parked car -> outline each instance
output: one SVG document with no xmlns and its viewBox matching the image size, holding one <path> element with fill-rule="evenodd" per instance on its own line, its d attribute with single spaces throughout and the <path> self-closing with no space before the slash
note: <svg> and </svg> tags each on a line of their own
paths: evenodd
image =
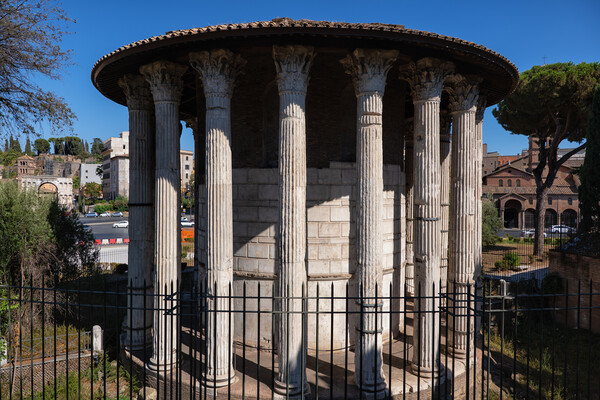
<svg viewBox="0 0 600 400">
<path fill-rule="evenodd" d="M 85 216 L 87 218 L 97 218 L 98 216 L 99 215 L 95 212 L 89 212 L 91 213 L 86 213 Z"/>
<path fill-rule="evenodd" d="M 113 224 L 113 228 L 128 228 L 129 223 L 128 220 L 122 220 L 124 221 L 120 221 Z"/>
<path fill-rule="evenodd" d="M 107 212 L 104 212 L 100 214 L 99 217 L 108 217 L 111 215 Z"/>
<path fill-rule="evenodd" d="M 575 233 L 575 229 L 571 227 L 564 225 L 553 225 L 550 230 L 551 233 L 556 234 L 566 234 Z"/>
<path fill-rule="evenodd" d="M 194 221 L 183 221 L 183 219 L 182 218 L 181 225 L 183 227 L 193 227 L 194 225 Z"/>
<path fill-rule="evenodd" d="M 522 236 L 527 238 L 531 238 L 535 237 L 535 229 L 531 229 L 522 232 Z M 546 236 L 547 238 L 547 233 L 545 232 L 543 232 L 544 239 Z"/>
<path fill-rule="evenodd" d="M 181 217 L 181 222 L 187 222 L 190 220 L 186 217 Z"/>
<path fill-rule="evenodd" d="M 124 216 L 122 212 L 118 211 L 113 213 L 112 212 L 111 217 L 122 217 Z"/>
</svg>

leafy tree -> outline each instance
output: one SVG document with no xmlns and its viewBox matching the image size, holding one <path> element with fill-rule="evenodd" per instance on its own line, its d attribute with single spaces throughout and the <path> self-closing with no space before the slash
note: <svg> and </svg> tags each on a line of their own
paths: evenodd
<svg viewBox="0 0 600 400">
<path fill-rule="evenodd" d="M 89 144 L 87 140 L 85 142 L 85 152 L 88 153 L 90 152 Z"/>
<path fill-rule="evenodd" d="M 568 62 L 534 67 L 522 73 L 518 86 L 514 92 L 498 104 L 497 108 L 493 110 L 493 114 L 504 129 L 516 134 L 530 136 L 539 143 L 539 164 L 532 170 L 536 184 L 535 237 L 534 254 L 540 255 L 543 250 L 543 239 L 544 219 L 548 193 L 553 184 L 559 169 L 571 156 L 585 147 L 586 142 L 559 158 L 558 149 L 563 140 L 581 142 L 584 137 L 587 126 L 594 88 L 600 78 L 600 63 L 587 63 L 575 64 Z"/>
<path fill-rule="evenodd" d="M 30 156 L 32 156 L 33 155 L 31 147 L 31 143 L 29 137 L 27 137 L 24 153 Z"/>
<path fill-rule="evenodd" d="M 104 145 L 101 139 L 99 138 L 94 138 L 91 150 L 91 154 L 94 155 L 98 156 L 102 153 Z"/>
<path fill-rule="evenodd" d="M 57 155 L 65 155 L 65 147 L 64 138 L 52 138 L 48 139 L 48 141 L 53 144 L 54 150 L 54 154 Z"/>
<path fill-rule="evenodd" d="M 490 198 L 482 200 L 482 244 L 485 246 L 489 246 L 494 245 L 498 240 L 498 236 L 495 234 L 498 230 L 503 228 L 503 220 L 499 217 L 497 208 L 494 205 Z"/>
<path fill-rule="evenodd" d="M 15 151 L 17 153 L 21 154 L 22 152 L 21 146 L 19 141 L 18 138 L 16 139 L 15 140 L 11 134 L 10 139 L 10 149 Z"/>
<path fill-rule="evenodd" d="M 37 152 L 38 156 L 39 155 L 43 153 L 48 153 L 48 152 L 50 148 L 50 143 L 48 140 L 41 138 L 35 140 L 34 144 L 34 148 Z"/>
<path fill-rule="evenodd" d="M 10 147 L 9 148 L 9 143 L 8 139 L 5 139 L 4 152 L 7 152 L 8 151 Z"/>
<path fill-rule="evenodd" d="M 104 166 L 100 165 L 97 167 L 96 168 L 95 172 L 98 177 L 102 178 L 103 176 L 103 167 Z"/>
<path fill-rule="evenodd" d="M 73 184 L 73 189 L 79 189 L 80 185 L 80 180 L 79 176 L 77 176 L 72 178 Z"/>
<path fill-rule="evenodd" d="M 54 131 L 71 126 L 75 116 L 63 99 L 57 96 L 53 92 L 44 90 L 35 83 L 35 78 L 41 76 L 52 79 L 58 79 L 66 66 L 70 64 L 70 52 L 61 49 L 60 44 L 71 22 L 63 9 L 50 0 L 1 0 L 0 8 L 0 123 L 7 131 L 30 134 L 39 134 L 36 129 L 42 122 L 49 124 Z"/>
<path fill-rule="evenodd" d="M 113 209 L 119 211 L 127 211 L 128 209 L 128 198 L 124 196 L 120 195 L 118 196 L 117 196 L 113 203 Z"/>
<path fill-rule="evenodd" d="M 84 195 L 93 199 L 97 199 L 101 195 L 102 191 L 102 187 L 100 184 L 93 182 L 88 182 L 84 187 Z"/>
<path fill-rule="evenodd" d="M 582 218 L 580 227 L 583 232 L 588 232 L 594 230 L 600 231 L 600 156 L 600 116 L 600 83 L 595 89 L 593 100 L 592 109 L 586 137 L 587 146 L 585 159 L 579 173 L 581 181 L 581 185 L 579 189 L 579 202 Z"/>
</svg>

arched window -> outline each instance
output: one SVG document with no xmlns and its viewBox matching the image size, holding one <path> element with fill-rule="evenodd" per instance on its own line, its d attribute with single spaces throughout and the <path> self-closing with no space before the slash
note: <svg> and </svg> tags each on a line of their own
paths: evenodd
<svg viewBox="0 0 600 400">
<path fill-rule="evenodd" d="M 516 186 L 519 187 L 521 186 L 520 181 L 520 179 L 517 179 L 516 182 Z"/>
<path fill-rule="evenodd" d="M 499 186 L 502 187 L 503 187 L 503 181 L 501 178 L 499 181 Z"/>
<path fill-rule="evenodd" d="M 509 178 L 507 182 L 508 186 L 508 187 L 512 187 L 512 180 L 510 179 Z"/>
</svg>

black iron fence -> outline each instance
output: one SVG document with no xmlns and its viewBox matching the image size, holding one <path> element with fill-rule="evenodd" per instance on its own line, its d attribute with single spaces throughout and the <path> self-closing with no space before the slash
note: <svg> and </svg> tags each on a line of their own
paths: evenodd
<svg viewBox="0 0 600 400">
<path fill-rule="evenodd" d="M 551 275 L 540 285 L 527 282 L 485 281 L 478 286 L 449 283 L 448 293 L 439 293 L 439 283 L 427 289 L 419 288 L 415 297 L 406 297 L 392 285 L 375 289 L 376 296 L 364 296 L 364 289 L 345 284 L 309 282 L 298 298 L 277 298 L 277 286 L 271 281 L 235 281 L 222 296 L 215 297 L 190 282 L 163 288 L 165 295 L 137 294 L 124 279 L 102 276 L 84 284 L 77 282 L 60 287 L 0 286 L 0 351 L 0 399 L 105 399 L 157 398 L 162 399 L 283 398 L 292 364 L 280 358 L 281 332 L 302 331 L 300 353 L 297 359 L 304 384 L 298 397 L 327 398 L 448 398 L 485 399 L 522 398 L 599 399 L 600 388 L 600 289 L 589 281 L 573 287 Z M 135 347 L 129 327 L 134 326 L 131 311 L 141 311 L 149 338 L 146 346 Z M 216 357 L 225 358 L 225 383 L 217 386 L 208 366 L 218 364 Z M 376 393 L 368 392 L 356 384 L 374 372 Z M 233 344 L 225 354 L 214 350 L 217 335 Z M 372 347 L 356 345 L 361 332 L 373 333 Z M 301 315 L 301 326 L 289 326 L 292 313 Z M 368 315 L 376 320 L 375 329 L 370 331 L 364 325 Z M 219 315 L 229 321 L 223 330 L 215 324 Z M 284 304 L 297 299 L 301 308 L 295 311 Z M 27 349 L 36 348 L 38 342 L 43 349 L 35 354 Z M 143 302 L 136 302 L 133 296 L 143 296 Z"/>
</svg>

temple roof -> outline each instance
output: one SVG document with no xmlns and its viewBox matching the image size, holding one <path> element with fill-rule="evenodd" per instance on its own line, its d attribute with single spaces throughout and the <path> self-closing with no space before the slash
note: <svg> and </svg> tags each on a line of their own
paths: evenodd
<svg viewBox="0 0 600 400">
<path fill-rule="evenodd" d="M 137 73 L 139 66 L 159 60 L 187 63 L 188 52 L 214 48 L 230 48 L 243 54 L 250 48 L 284 43 L 311 44 L 319 49 L 334 48 L 351 50 L 356 47 L 397 49 L 410 60 L 426 57 L 435 57 L 454 62 L 457 66 L 457 72 L 464 74 L 477 74 L 484 78 L 481 89 L 487 92 L 488 105 L 494 104 L 513 91 L 518 82 L 519 73 L 515 65 L 503 56 L 479 44 L 430 32 L 409 29 L 401 25 L 374 23 L 354 23 L 306 20 L 295 20 L 287 18 L 279 18 L 269 21 L 220 25 L 171 31 L 123 46 L 100 58 L 93 67 L 91 77 L 96 88 L 107 97 L 121 104 L 125 104 L 125 99 L 116 82 L 124 73 Z"/>
</svg>

